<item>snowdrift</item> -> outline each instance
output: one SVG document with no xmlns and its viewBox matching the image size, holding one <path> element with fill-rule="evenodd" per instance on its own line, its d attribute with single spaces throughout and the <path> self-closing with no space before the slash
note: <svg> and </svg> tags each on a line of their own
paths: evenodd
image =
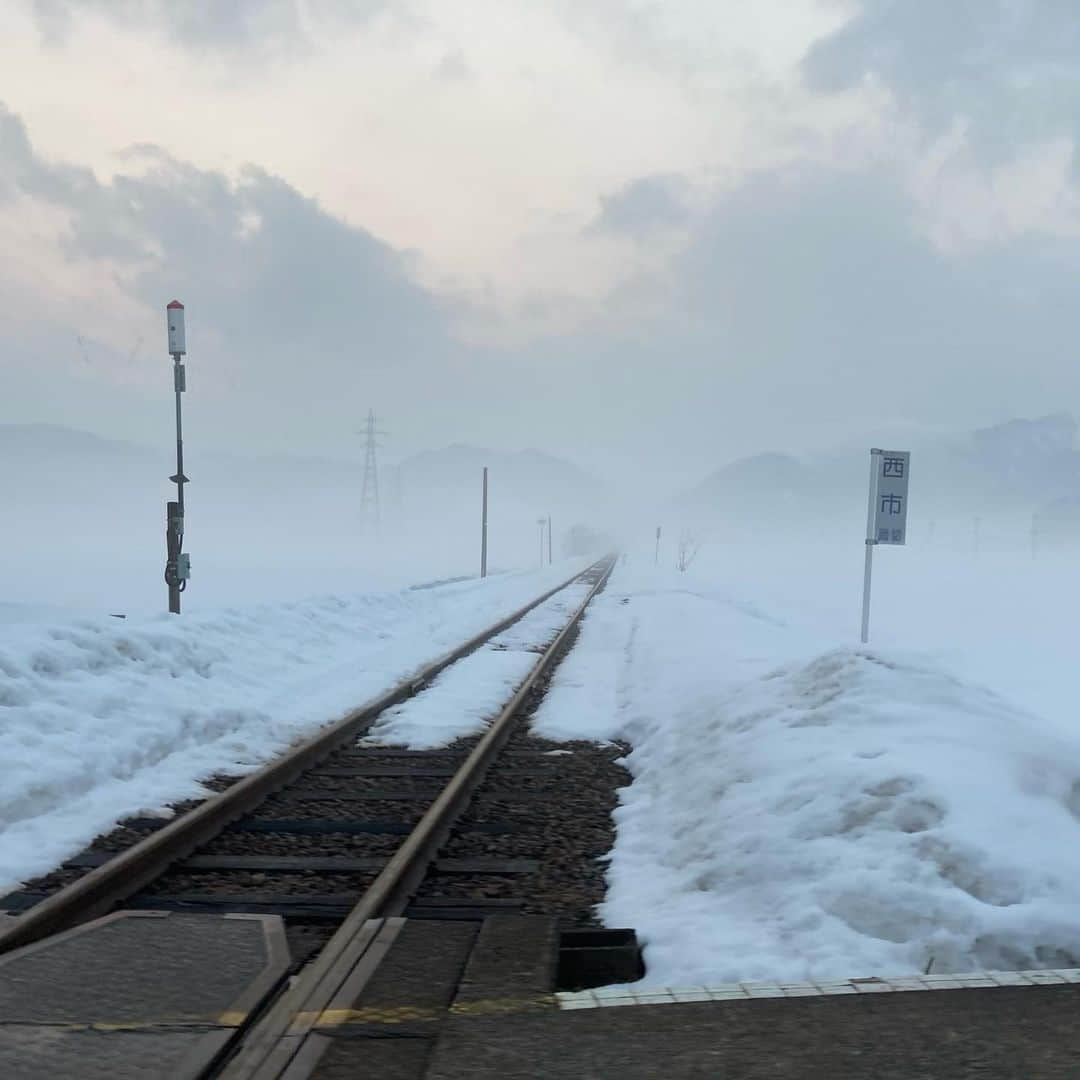
<svg viewBox="0 0 1080 1080">
<path fill-rule="evenodd" d="M 774 979 L 798 980 L 909 973 L 1080 966 L 1080 745 L 989 690 L 956 677 L 936 656 L 844 646 L 815 649 L 818 642 L 714 586 L 680 575 L 647 574 L 622 570 L 586 621 L 578 651 L 570 657 L 539 717 L 539 733 L 557 737 L 626 735 L 634 744 L 627 763 L 635 779 L 622 795 L 603 917 L 608 925 L 635 926 L 645 942 L 649 983 L 683 986 Z"/>
</svg>

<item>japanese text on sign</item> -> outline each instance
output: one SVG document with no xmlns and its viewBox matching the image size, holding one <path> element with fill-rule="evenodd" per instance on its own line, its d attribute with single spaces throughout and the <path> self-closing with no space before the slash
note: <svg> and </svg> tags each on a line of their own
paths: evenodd
<svg viewBox="0 0 1080 1080">
<path fill-rule="evenodd" d="M 867 538 L 879 544 L 905 544 L 909 475 L 910 451 L 874 451 L 877 464 L 875 470 L 874 514 L 871 536 Z"/>
</svg>

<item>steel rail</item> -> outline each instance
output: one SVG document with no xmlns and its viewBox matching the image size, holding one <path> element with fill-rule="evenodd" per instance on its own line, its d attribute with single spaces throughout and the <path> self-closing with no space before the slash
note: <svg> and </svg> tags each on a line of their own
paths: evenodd
<svg viewBox="0 0 1080 1080">
<path fill-rule="evenodd" d="M 207 800 L 26 911 L 0 930 L 0 953 L 20 947 L 107 913 L 163 873 L 173 864 L 218 835 L 228 825 L 365 730 L 381 712 L 412 697 L 443 670 L 474 651 L 559 592 L 604 564 L 604 559 L 575 574 L 408 677 L 383 694 L 332 723 L 279 758 Z"/>
<path fill-rule="evenodd" d="M 397 933 L 398 919 L 457 820 L 513 731 L 515 718 L 538 681 L 548 672 L 594 597 L 606 583 L 616 563 L 611 556 L 584 572 L 599 570 L 598 579 L 555 639 L 548 645 L 528 675 L 406 839 L 318 955 L 240 1041 L 240 1047 L 217 1075 L 224 1080 L 266 1080 L 283 1075 L 322 1013 L 347 986 L 356 991 L 358 968 L 365 979 L 373 972 L 372 951 L 378 951 L 380 939 L 391 938 Z"/>
</svg>

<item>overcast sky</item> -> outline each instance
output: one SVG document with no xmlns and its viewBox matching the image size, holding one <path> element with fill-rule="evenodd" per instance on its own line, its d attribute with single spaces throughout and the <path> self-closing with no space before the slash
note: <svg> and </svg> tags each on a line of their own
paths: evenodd
<svg viewBox="0 0 1080 1080">
<path fill-rule="evenodd" d="M 455 441 L 562 453 L 603 474 L 691 480 L 741 454 L 927 437 L 1080 403 L 1080 170 L 1080 26 L 1074 0 L 272 0 L 5 0 L 0 18 L 0 422 L 52 422 L 142 441 L 169 441 L 171 416 L 163 305 L 178 296 L 188 310 L 190 438 L 236 450 L 355 456 L 359 419 L 369 406 L 383 414 L 391 457 Z"/>
</svg>

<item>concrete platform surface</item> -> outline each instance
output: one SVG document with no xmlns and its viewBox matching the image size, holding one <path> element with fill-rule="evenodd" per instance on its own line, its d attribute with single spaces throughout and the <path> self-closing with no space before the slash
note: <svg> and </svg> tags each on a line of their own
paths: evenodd
<svg viewBox="0 0 1080 1080">
<path fill-rule="evenodd" d="M 713 1080 L 925 1080 L 1052 1080 L 1080 1078 L 1080 988 L 1071 985 L 1038 988 L 946 990 L 917 993 L 805 997 L 519 1013 L 496 1017 L 449 1015 L 444 1021 L 423 1080 L 514 1080 L 537 1077 L 572 1080 Z"/>
<path fill-rule="evenodd" d="M 351 1007 L 323 1018 L 314 1037 L 321 1045 L 308 1067 L 298 1067 L 287 1079 L 339 1080 L 368 1074 L 391 1080 L 523 1080 L 530 1077 L 564 1080 L 820 1080 L 1080 1080 L 1080 984 L 1060 973 L 1003 973 L 995 982 L 985 975 L 849 981 L 815 988 L 795 984 L 715 988 L 715 998 L 702 990 L 640 992 L 639 1001 L 664 1000 L 667 1004 L 638 1004 L 629 986 L 567 996 L 554 994 L 557 930 L 552 919 L 501 916 L 485 920 L 466 956 L 467 936 L 459 924 L 409 922 L 387 957 L 388 966 Z M 424 982 L 425 957 L 430 958 L 430 986 Z M 456 970 L 457 990 L 447 993 Z"/>
<path fill-rule="evenodd" d="M 0 1075 L 6 1080 L 124 1078 L 180 1080 L 198 1075 L 230 1040 L 247 1016 L 288 972 L 289 956 L 282 921 L 275 916 L 223 916 L 139 912 L 120 912 L 0 957 Z"/>
</svg>

